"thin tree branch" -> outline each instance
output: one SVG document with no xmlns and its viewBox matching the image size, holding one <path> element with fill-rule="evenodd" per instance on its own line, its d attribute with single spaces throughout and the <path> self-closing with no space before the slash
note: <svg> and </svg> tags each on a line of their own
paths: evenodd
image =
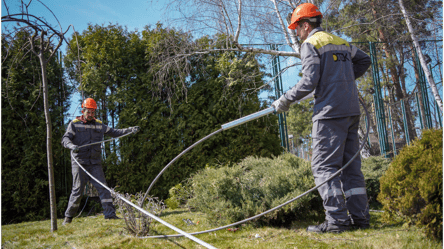
<svg viewBox="0 0 444 249">
<path fill-rule="evenodd" d="M 291 48 L 293 44 L 290 40 L 289 35 L 287 31 L 287 29 L 282 18 L 279 10 L 277 4 L 276 0 L 270 0 L 273 2 L 276 14 L 278 18 L 279 22 L 284 34 L 287 43 Z"/>
<path fill-rule="evenodd" d="M 234 39 L 234 41 L 236 45 L 240 49 L 241 49 L 239 44 L 238 41 L 239 36 L 241 28 L 241 24 L 242 10 L 242 0 L 238 0 L 238 25 Z"/>
</svg>

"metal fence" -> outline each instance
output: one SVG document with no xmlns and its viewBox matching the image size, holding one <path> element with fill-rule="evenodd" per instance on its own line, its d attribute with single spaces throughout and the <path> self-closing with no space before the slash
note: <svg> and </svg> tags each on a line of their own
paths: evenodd
<svg viewBox="0 0 444 249">
<path fill-rule="evenodd" d="M 442 129 L 442 113 L 439 109 L 418 59 L 413 43 L 401 42 L 390 44 L 379 42 L 362 42 L 353 44 L 370 55 L 372 64 L 366 75 L 357 81 L 360 96 L 366 104 L 370 115 L 370 127 L 366 127 L 366 116 L 361 117 L 361 134 L 364 134 L 365 129 L 371 129 L 364 155 L 382 155 L 386 157 L 395 157 L 404 146 L 410 144 L 413 139 L 420 137 L 423 129 Z M 443 47 L 442 40 L 420 41 L 422 51 L 426 58 L 430 70 L 442 98 L 442 51 Z M 279 120 L 282 145 L 286 150 L 302 158 L 311 160 L 311 141 L 307 139 L 300 139 L 288 134 L 284 115 Z M 281 67 L 279 57 L 273 59 L 272 68 L 272 76 L 280 75 L 275 78 L 276 98 L 283 94 L 282 77 L 279 73 Z M 271 46 L 274 50 L 278 47 Z M 297 141 L 303 142 L 297 145 Z"/>
</svg>

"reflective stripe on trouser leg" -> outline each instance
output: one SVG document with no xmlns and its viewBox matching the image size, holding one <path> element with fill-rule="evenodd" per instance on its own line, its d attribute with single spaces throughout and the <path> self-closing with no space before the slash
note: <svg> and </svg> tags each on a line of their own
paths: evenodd
<svg viewBox="0 0 444 249">
<path fill-rule="evenodd" d="M 97 190 L 98 191 L 102 206 L 104 210 L 104 214 L 105 218 L 115 216 L 115 209 L 113 205 L 113 200 L 110 192 L 94 180 L 90 178 L 90 181 Z M 88 169 L 92 176 L 93 176 L 98 180 L 103 183 L 107 186 L 105 178 L 102 167 L 100 164 L 94 164 Z"/>
<path fill-rule="evenodd" d="M 368 224 L 370 217 L 368 205 L 368 200 L 365 186 L 365 182 L 363 174 L 361 170 L 361 160 L 359 156 L 342 172 L 340 179 L 343 185 L 343 189 L 345 194 L 347 208 L 351 217 L 355 223 L 362 224 Z M 345 146 L 343 161 L 346 162 L 350 160 L 357 152 L 359 148 L 359 138 L 358 133 L 359 117 L 354 117 L 350 126 Z"/>
<path fill-rule="evenodd" d="M 72 188 L 68 204 L 68 206 L 65 212 L 65 217 L 74 217 L 79 207 L 79 206 L 84 188 L 88 180 L 88 178 L 85 172 L 81 169 L 79 167 L 75 162 L 72 162 L 72 173 L 73 179 Z"/>
<path fill-rule="evenodd" d="M 340 169 L 346 162 L 343 160 L 348 131 L 354 117 L 344 117 L 346 118 L 324 119 L 314 121 L 312 130 L 313 146 L 312 171 L 317 185 L 323 182 Z M 326 216 L 326 220 L 331 224 L 342 225 L 350 225 L 350 219 L 347 212 L 347 208 L 344 197 L 342 193 L 342 184 L 339 175 L 317 189 L 322 197 Z"/>
</svg>

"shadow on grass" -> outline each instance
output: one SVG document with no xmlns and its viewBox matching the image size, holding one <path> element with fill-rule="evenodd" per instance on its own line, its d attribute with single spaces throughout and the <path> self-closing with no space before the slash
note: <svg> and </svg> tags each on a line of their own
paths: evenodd
<svg viewBox="0 0 444 249">
<path fill-rule="evenodd" d="M 167 241 L 171 242 L 177 246 L 181 248 L 187 248 L 183 246 L 178 243 L 172 239 L 167 237 L 164 238 L 154 238 L 156 239 L 160 239 L 169 240 Z M 153 233 L 152 236 L 157 235 L 165 235 L 163 234 L 158 233 L 156 230 L 150 230 L 153 231 L 154 235 Z"/>
</svg>

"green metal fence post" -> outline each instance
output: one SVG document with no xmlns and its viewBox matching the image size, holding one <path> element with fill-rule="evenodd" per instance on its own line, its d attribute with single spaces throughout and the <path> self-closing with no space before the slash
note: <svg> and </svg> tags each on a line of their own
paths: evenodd
<svg viewBox="0 0 444 249">
<path fill-rule="evenodd" d="M 419 100 L 418 94 L 416 91 L 415 96 L 417 104 L 418 111 L 420 123 L 421 129 L 422 131 L 424 128 L 423 121 L 421 113 L 420 103 Z"/>
<path fill-rule="evenodd" d="M 388 108 L 388 112 L 390 124 L 391 129 L 392 143 L 393 152 L 395 156 L 397 155 L 396 146 L 395 138 L 394 134 L 393 123 L 391 116 L 391 108 L 389 104 Z"/>
<path fill-rule="evenodd" d="M 288 137 L 288 132 L 286 118 L 286 113 L 281 113 L 283 114 L 284 128 L 285 141 L 284 145 L 286 145 L 287 151 L 290 151 L 290 149 Z M 283 93 L 282 76 L 280 73 L 281 71 L 280 58 L 281 57 L 277 56 L 277 67 L 279 75 L 279 80 L 281 95 L 285 94 Z M 275 49 L 278 50 L 278 46 L 276 45 L 275 44 Z"/>
<path fill-rule="evenodd" d="M 389 150 L 387 132 L 386 126 L 384 109 L 384 105 L 381 92 L 380 81 L 376 51 L 375 45 L 373 42 L 369 42 L 370 54 L 372 65 L 372 73 L 374 84 L 374 88 L 375 92 L 373 96 L 374 96 L 375 108 L 377 125 L 378 129 L 378 133 L 380 148 L 381 155 L 384 155 L 387 159 Z"/>
<path fill-rule="evenodd" d="M 364 116 L 364 120 L 366 128 L 367 131 L 369 128 L 367 121 L 367 116 Z M 369 148 L 371 148 L 371 143 L 370 136 L 368 136 L 367 141 Z"/>
<path fill-rule="evenodd" d="M 418 69 L 419 79 L 419 83 L 424 110 L 424 114 L 425 120 L 423 120 L 424 127 L 427 129 L 431 129 L 433 127 L 432 122 L 428 94 L 426 82 L 425 74 L 420 63 L 420 61 L 417 54 L 415 49 L 416 61 L 416 65 Z"/>
<path fill-rule="evenodd" d="M 438 118 L 440 127 L 440 128 L 444 127 L 442 125 L 442 118 L 440 114 L 440 110 L 438 105 L 435 99 L 435 105 Z"/>
<path fill-rule="evenodd" d="M 279 76 L 280 70 L 280 61 L 279 56 L 275 56 L 272 63 L 274 81 L 275 83 L 275 89 L 276 99 L 280 98 L 283 94 L 282 78 L 280 74 Z M 278 114 L 279 125 L 279 129 L 281 141 L 281 146 L 287 149 L 288 152 L 289 148 L 289 147 L 287 135 L 287 130 L 286 117 L 285 113 L 282 113 Z M 277 45 L 273 44 L 270 44 L 270 48 L 273 50 L 278 50 Z"/>
<path fill-rule="evenodd" d="M 408 146 L 410 143 L 409 133 L 408 128 L 407 120 L 405 108 L 404 101 L 405 100 L 401 99 L 401 105 L 403 120 L 405 136 L 406 142 Z"/>
</svg>

